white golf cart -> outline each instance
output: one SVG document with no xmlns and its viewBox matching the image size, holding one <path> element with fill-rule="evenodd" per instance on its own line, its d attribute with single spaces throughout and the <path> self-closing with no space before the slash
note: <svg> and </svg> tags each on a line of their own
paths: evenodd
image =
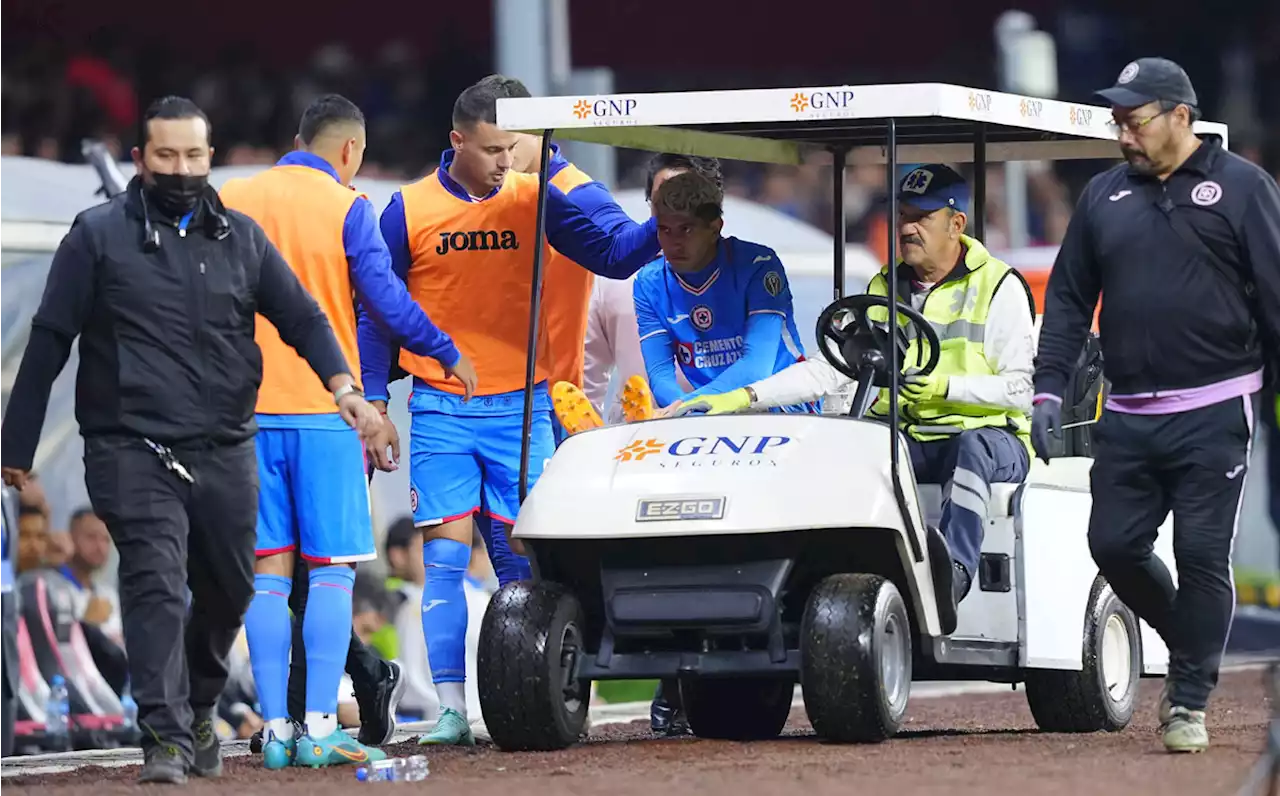
<svg viewBox="0 0 1280 796">
<path fill-rule="evenodd" d="M 903 435 L 863 416 L 875 388 L 889 387 L 894 419 L 904 347 L 866 315 L 896 305 L 900 318 L 936 352 L 937 336 L 926 320 L 896 299 L 896 236 L 889 225 L 890 297 L 844 296 L 843 174 L 849 161 L 886 163 L 891 220 L 897 216 L 896 181 L 899 159 L 909 162 L 974 162 L 974 232 L 982 238 L 987 161 L 1117 158 L 1108 109 L 935 83 L 499 100 L 500 127 L 543 135 L 543 203 L 550 138 L 793 165 L 813 153 L 829 153 L 835 165 L 834 304 L 818 319 L 818 349 L 838 368 L 860 379 L 850 414 L 690 416 L 602 428 L 573 436 L 561 445 L 521 507 L 514 534 L 529 550 L 536 577 L 498 590 L 483 619 L 478 651 L 478 685 L 484 721 L 497 746 L 511 751 L 565 748 L 582 734 L 590 680 L 676 678 L 692 730 L 701 737 L 755 739 L 777 736 L 786 721 L 797 681 L 815 733 L 828 740 L 874 742 L 893 736 L 903 722 L 912 680 L 975 680 L 1023 684 L 1037 725 L 1048 731 L 1122 730 L 1132 717 L 1138 677 L 1166 674 L 1168 652 L 1158 636 L 1117 599 L 1092 560 L 1087 546 L 1090 459 L 1077 456 L 1034 463 L 1025 484 L 995 485 L 975 587 L 954 611 L 949 552 L 939 531 L 941 486 L 915 481 Z M 541 239 L 536 240 L 530 340 L 535 342 L 543 267 Z M 532 390 L 526 390 L 523 474 L 527 471 Z M 1168 532 L 1161 534 L 1157 552 L 1173 570 Z M 1224 125 L 1200 122 L 1200 129 L 1227 137 Z"/>
</svg>

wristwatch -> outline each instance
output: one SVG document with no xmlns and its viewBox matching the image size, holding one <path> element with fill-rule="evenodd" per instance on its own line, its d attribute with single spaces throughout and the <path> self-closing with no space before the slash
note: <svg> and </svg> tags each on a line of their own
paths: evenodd
<svg viewBox="0 0 1280 796">
<path fill-rule="evenodd" d="M 363 397 L 363 391 L 358 387 L 353 384 L 348 384 L 339 388 L 333 393 L 335 404 L 338 404 L 342 398 L 349 394 L 353 393 Z"/>
</svg>

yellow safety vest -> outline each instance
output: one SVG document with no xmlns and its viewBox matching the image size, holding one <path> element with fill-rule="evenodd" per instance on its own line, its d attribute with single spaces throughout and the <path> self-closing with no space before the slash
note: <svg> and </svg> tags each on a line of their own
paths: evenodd
<svg viewBox="0 0 1280 796">
<path fill-rule="evenodd" d="M 1010 266 L 991 255 L 977 239 L 962 235 L 961 240 L 966 248 L 964 262 L 929 291 L 920 311 L 937 332 L 941 345 L 939 360 L 933 374 L 940 376 L 986 376 L 995 374 L 986 357 L 984 347 L 985 327 L 994 295 L 1006 276 L 1022 279 Z M 966 430 L 987 427 L 1005 427 L 1014 432 L 1030 450 L 1030 422 L 1026 414 L 1008 408 L 961 403 L 943 399 L 913 402 L 899 394 L 900 428 L 919 442 L 944 439 Z M 888 296 L 888 270 L 887 265 L 869 284 L 868 294 Z M 889 390 L 883 389 L 869 413 L 887 419 L 889 411 Z M 906 356 L 900 361 L 908 366 L 917 361 L 919 338 L 913 334 Z M 886 323 L 887 311 L 883 308 L 872 308 L 869 313 L 871 320 Z M 899 289 L 901 303 L 910 304 L 910 296 Z M 899 263 L 899 274 L 910 274 L 906 266 Z M 927 349 L 919 361 L 924 362 L 929 358 Z M 909 322 L 899 315 L 899 323 L 904 326 Z M 1028 288 L 1028 302 L 1033 301 Z"/>
</svg>

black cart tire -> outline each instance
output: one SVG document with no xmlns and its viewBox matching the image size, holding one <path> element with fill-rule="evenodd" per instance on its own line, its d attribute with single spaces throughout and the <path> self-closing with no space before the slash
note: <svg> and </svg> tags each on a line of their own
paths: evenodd
<svg viewBox="0 0 1280 796">
<path fill-rule="evenodd" d="M 784 727 L 790 712 L 794 691 L 793 679 L 767 678 L 699 678 L 682 682 L 680 688 L 682 703 L 691 729 L 696 736 L 709 739 L 734 740 L 765 740 L 777 737 Z"/>
<path fill-rule="evenodd" d="M 864 574 L 837 574 L 820 581 L 808 599 L 801 629 L 801 682 L 806 712 L 817 735 L 829 741 L 874 743 L 888 739 L 899 732 L 909 700 L 912 671 L 912 645 L 911 626 L 906 605 L 897 587 L 883 576 Z"/>
<path fill-rule="evenodd" d="M 477 651 L 477 683 L 483 719 L 495 745 L 504 751 L 547 751 L 564 749 L 576 742 L 583 733 L 589 705 L 590 681 L 573 678 L 583 641 L 583 615 L 577 599 L 563 587 L 551 582 L 520 581 L 508 584 L 493 594 L 482 621 Z"/>
<path fill-rule="evenodd" d="M 1104 577 L 1098 575 L 1091 590 L 1085 617 L 1082 654 L 1083 667 L 1082 671 L 1028 670 L 1025 683 L 1028 704 L 1038 727 L 1047 732 L 1075 733 L 1124 730 L 1132 718 L 1142 665 L 1140 626 L 1136 616 L 1116 595 Z"/>
</svg>

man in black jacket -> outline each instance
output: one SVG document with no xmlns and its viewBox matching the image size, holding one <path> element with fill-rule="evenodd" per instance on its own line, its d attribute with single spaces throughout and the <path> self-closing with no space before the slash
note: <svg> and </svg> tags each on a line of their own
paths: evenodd
<svg viewBox="0 0 1280 796">
<path fill-rule="evenodd" d="M 1048 283 L 1035 384 L 1033 440 L 1038 456 L 1048 461 L 1051 434 L 1060 430 L 1063 391 L 1084 342 L 1100 292 L 1103 296 L 1099 336 L 1112 391 L 1097 431 L 1097 452 L 1091 475 L 1093 510 L 1088 536 L 1093 558 L 1120 598 L 1160 633 L 1170 651 L 1169 673 L 1159 709 L 1165 748 L 1172 752 L 1198 752 L 1209 746 L 1203 711 L 1214 688 L 1234 607 L 1231 554 L 1261 391 L 1280 361 L 1280 191 L 1265 171 L 1223 149 L 1218 137 L 1199 138 L 1191 128 L 1199 113 L 1195 93 L 1183 69 L 1163 58 L 1144 58 L 1125 66 L 1114 86 L 1098 93 L 1111 105 L 1124 163 L 1096 176 L 1083 191 Z M 1171 511 L 1175 518 L 1173 546 L 1179 585 L 1152 551 L 1158 528 Z"/>
<path fill-rule="evenodd" d="M 86 484 L 95 512 L 105 520 L 117 547 L 124 633 L 145 758 L 141 781 L 184 782 L 188 771 L 207 778 L 221 774 L 221 754 L 213 726 L 213 710 L 227 678 L 227 656 L 252 596 L 258 495 L 254 410 L 263 367 L 254 334 L 256 312 L 267 318 L 329 388 L 345 420 L 368 438 L 381 426 L 380 414 L 363 399 L 325 316 L 255 221 L 224 208 L 208 181 L 211 153 L 208 120 L 190 100 L 168 96 L 147 108 L 133 156 L 139 172 L 124 194 L 80 214 L 56 252 L 0 433 L 4 481 L 21 487 L 32 464 L 52 384 L 66 362 L 74 338 L 81 339 L 75 413 L 85 442 Z"/>
</svg>

